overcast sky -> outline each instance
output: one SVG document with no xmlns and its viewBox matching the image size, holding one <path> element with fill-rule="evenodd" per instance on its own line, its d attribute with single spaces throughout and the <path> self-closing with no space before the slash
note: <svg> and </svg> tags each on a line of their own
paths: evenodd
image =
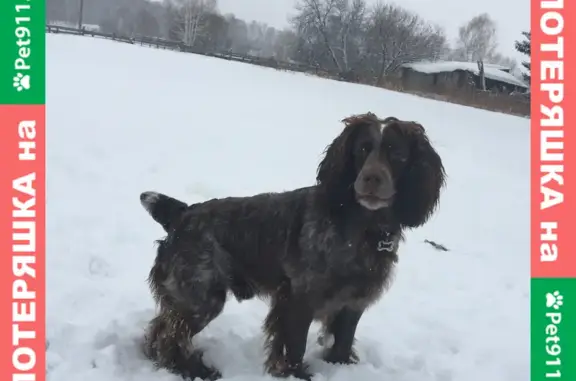
<svg viewBox="0 0 576 381">
<path fill-rule="evenodd" d="M 514 50 L 514 41 L 522 38 L 521 32 L 529 29 L 530 3 L 526 0 L 402 0 L 394 3 L 416 12 L 424 18 L 443 26 L 451 40 L 455 39 L 459 26 L 479 13 L 486 12 L 496 21 L 498 30 L 499 51 L 506 55 L 522 60 L 525 58 Z M 264 22 L 274 27 L 281 28 L 287 26 L 287 16 L 293 11 L 295 0 L 218 0 L 220 9 L 222 13 L 232 12 L 238 17 L 248 21 L 254 20 Z M 366 0 L 371 4 L 376 3 L 378 0 Z"/>
</svg>

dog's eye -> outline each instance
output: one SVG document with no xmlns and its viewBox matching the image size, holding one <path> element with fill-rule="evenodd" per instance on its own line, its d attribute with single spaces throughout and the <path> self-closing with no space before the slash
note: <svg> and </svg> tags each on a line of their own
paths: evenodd
<svg viewBox="0 0 576 381">
<path fill-rule="evenodd" d="M 368 154 L 372 148 L 372 147 L 369 143 L 365 143 L 360 146 L 360 152 L 364 155 Z"/>
<path fill-rule="evenodd" d="M 408 158 L 408 153 L 406 150 L 399 147 L 395 147 L 389 146 L 388 149 L 390 159 L 394 161 L 406 162 Z"/>
</svg>

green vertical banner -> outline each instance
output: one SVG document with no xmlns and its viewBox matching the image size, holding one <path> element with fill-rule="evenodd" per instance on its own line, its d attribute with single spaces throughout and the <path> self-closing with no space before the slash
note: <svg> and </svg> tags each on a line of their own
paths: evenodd
<svg viewBox="0 0 576 381">
<path fill-rule="evenodd" d="M 531 321 L 532 329 L 531 344 L 532 348 L 531 353 L 532 357 L 531 362 L 531 381 L 562 380 L 571 381 L 576 379 L 576 278 L 533 278 L 531 282 Z"/>
<path fill-rule="evenodd" d="M 45 0 L 0 0 L 0 105 L 45 105 L 45 48 L 46 44 L 45 31 Z"/>
<path fill-rule="evenodd" d="M 46 71 L 45 0 L 0 0 L 0 312 L 0 381 L 42 381 L 46 379 L 45 276 L 45 198 L 45 163 L 45 97 Z"/>
<path fill-rule="evenodd" d="M 531 52 L 530 63 L 531 85 L 531 229 L 531 309 L 531 350 L 530 367 L 531 381 L 545 381 L 549 380 L 576 381 L 576 106 L 576 34 L 576 0 L 531 0 Z"/>
</svg>

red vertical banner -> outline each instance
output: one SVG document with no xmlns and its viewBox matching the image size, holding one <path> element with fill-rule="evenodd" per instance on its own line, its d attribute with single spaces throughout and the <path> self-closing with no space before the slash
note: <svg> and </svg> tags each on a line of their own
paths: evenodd
<svg viewBox="0 0 576 381">
<path fill-rule="evenodd" d="M 576 0 L 531 0 L 531 195 L 531 330 L 531 381 L 543 381 L 552 379 L 569 381 L 576 380 L 576 120 L 576 12 Z"/>
<path fill-rule="evenodd" d="M 0 154 L 1 163 L 0 178 L 0 238 L 1 252 L 0 301 L 2 310 L 0 316 L 0 381 L 40 381 L 45 379 L 45 151 L 45 105 L 0 105 L 0 121 L 1 125 Z"/>
<path fill-rule="evenodd" d="M 0 381 L 41 381 L 46 379 L 45 351 L 45 174 L 45 0 L 0 0 L 0 254 Z"/>
<path fill-rule="evenodd" d="M 531 161 L 531 277 L 576 277 L 576 97 L 574 91 L 576 80 L 575 22 L 576 2 L 572 0 L 533 0 L 531 12 L 532 17 L 531 28 Z"/>
</svg>

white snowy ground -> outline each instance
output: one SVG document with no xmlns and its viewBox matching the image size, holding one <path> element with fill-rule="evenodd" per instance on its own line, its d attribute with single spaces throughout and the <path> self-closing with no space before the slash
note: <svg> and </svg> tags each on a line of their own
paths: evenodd
<svg viewBox="0 0 576 381">
<path fill-rule="evenodd" d="M 361 363 L 355 366 L 331 366 L 317 360 L 316 325 L 310 334 L 307 355 L 316 374 L 315 381 L 528 381 L 528 260 L 528 164 L 529 120 L 439 102 L 377 89 L 197 56 L 82 37 L 48 35 L 48 254 L 47 369 L 49 381 L 176 381 L 180 378 L 154 369 L 137 350 L 143 327 L 155 310 L 145 281 L 155 254 L 153 241 L 163 235 L 160 227 L 142 210 L 138 196 L 143 190 L 156 190 L 193 202 L 223 196 L 285 190 L 312 184 L 322 149 L 339 133 L 342 117 L 367 111 L 419 121 L 425 126 L 443 158 L 450 178 L 437 216 L 424 227 L 408 234 L 406 244 L 401 248 L 398 276 L 390 292 L 363 317 L 357 334 Z M 196 340 L 206 351 L 206 359 L 221 369 L 226 381 L 272 380 L 260 369 L 263 361 L 261 323 L 267 309 L 263 301 L 229 302 L 224 312 Z M 446 245 L 451 251 L 441 253 L 422 241 L 426 238 Z"/>
</svg>

